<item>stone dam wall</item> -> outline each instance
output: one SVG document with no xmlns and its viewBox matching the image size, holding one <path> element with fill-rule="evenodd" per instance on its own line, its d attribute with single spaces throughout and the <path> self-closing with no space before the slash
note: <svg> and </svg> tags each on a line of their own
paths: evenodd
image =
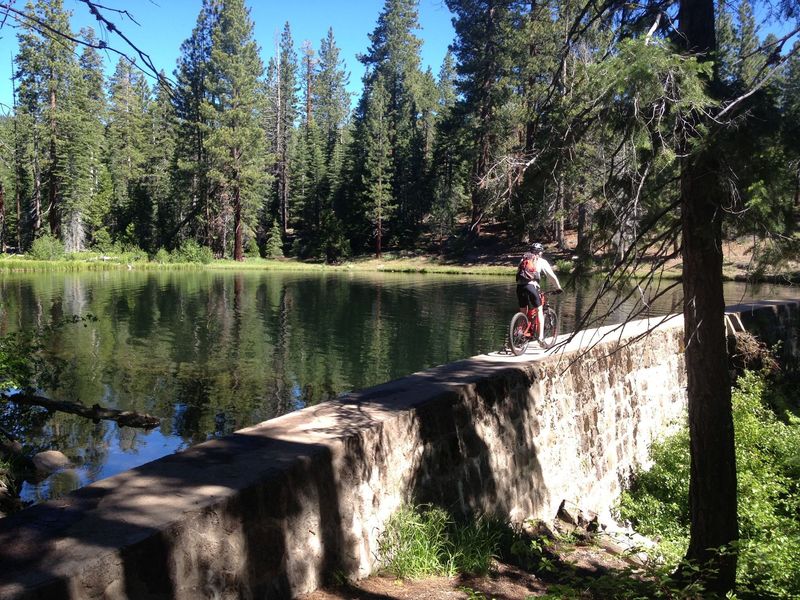
<svg viewBox="0 0 800 600">
<path fill-rule="evenodd" d="M 378 536 L 386 519 L 403 503 L 433 502 L 459 514 L 482 510 L 521 520 L 530 516 L 552 521 L 562 500 L 605 517 L 635 464 L 646 462 L 649 443 L 685 415 L 682 317 L 673 317 L 587 331 L 550 353 L 529 349 L 527 356 L 484 355 L 425 371 L 250 427 L 87 486 L 67 497 L 30 508 L 0 522 L 0 598 L 73 599 L 289 598 L 314 589 L 334 572 L 363 577 L 375 566 Z M 732 307 L 741 324 L 773 342 L 781 338 L 786 355 L 797 356 L 800 305 L 794 301 Z"/>
</svg>

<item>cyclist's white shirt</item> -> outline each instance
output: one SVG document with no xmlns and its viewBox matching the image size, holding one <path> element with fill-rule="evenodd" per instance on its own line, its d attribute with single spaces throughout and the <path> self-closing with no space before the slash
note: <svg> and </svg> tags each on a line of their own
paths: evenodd
<svg viewBox="0 0 800 600">
<path fill-rule="evenodd" d="M 548 261 L 541 256 L 539 256 L 537 260 L 537 266 L 539 271 L 545 275 L 555 283 L 556 288 L 560 289 L 561 287 L 559 282 L 551 266 Z M 536 282 L 537 286 L 539 285 L 539 282 Z"/>
</svg>

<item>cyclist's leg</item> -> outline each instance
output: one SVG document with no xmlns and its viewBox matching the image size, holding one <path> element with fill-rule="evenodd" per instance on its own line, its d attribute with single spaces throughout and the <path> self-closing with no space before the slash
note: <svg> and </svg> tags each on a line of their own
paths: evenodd
<svg viewBox="0 0 800 600">
<path fill-rule="evenodd" d="M 537 313 L 538 327 L 538 339 L 542 341 L 544 334 L 544 326 L 543 307 L 539 287 L 534 282 L 530 282 L 526 288 L 529 292 L 532 306 L 536 309 Z"/>
<path fill-rule="evenodd" d="M 518 302 L 519 312 L 526 314 L 529 300 L 528 297 L 528 293 L 524 285 L 516 285 L 516 294 Z"/>
</svg>

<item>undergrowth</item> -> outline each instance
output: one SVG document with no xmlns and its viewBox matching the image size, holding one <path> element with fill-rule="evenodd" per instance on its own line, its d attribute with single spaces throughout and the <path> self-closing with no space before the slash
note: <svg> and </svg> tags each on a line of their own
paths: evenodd
<svg viewBox="0 0 800 600">
<path fill-rule="evenodd" d="M 388 522 L 379 539 L 379 550 L 383 571 L 402 579 L 419 579 L 435 576 L 484 575 L 491 574 L 497 560 L 532 573 L 547 583 L 548 591 L 543 597 L 549 599 L 623 599 L 638 598 L 693 599 L 705 597 L 702 581 L 679 583 L 671 577 L 671 568 L 655 558 L 644 564 L 618 569 L 603 569 L 588 571 L 571 563 L 565 556 L 577 545 L 591 545 L 592 539 L 580 539 L 572 533 L 554 533 L 546 527 L 539 527 L 534 523 L 525 529 L 498 519 L 481 516 L 462 522 L 457 521 L 442 508 L 424 505 L 416 507 L 402 507 Z M 462 585 L 460 590 L 473 600 L 488 600 L 483 594 Z"/>
<path fill-rule="evenodd" d="M 766 598 L 800 598 L 800 455 L 800 418 L 784 408 L 798 405 L 785 395 L 791 388 L 774 382 L 764 374 L 747 371 L 738 379 L 732 398 L 736 445 L 739 523 L 740 533 L 737 584 L 739 597 Z M 660 548 L 669 562 L 677 562 L 687 547 L 689 523 L 688 493 L 689 465 L 688 432 L 684 430 L 653 446 L 651 454 L 654 464 L 650 470 L 638 474 L 630 490 L 622 494 L 619 516 L 633 523 L 638 532 L 660 540 Z M 784 407 L 777 415 L 770 407 Z"/>
</svg>

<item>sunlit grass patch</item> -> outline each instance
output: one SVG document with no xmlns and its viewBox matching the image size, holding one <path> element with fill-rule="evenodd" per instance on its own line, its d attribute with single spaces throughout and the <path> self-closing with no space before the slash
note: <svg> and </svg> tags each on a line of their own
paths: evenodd
<svg viewBox="0 0 800 600">
<path fill-rule="evenodd" d="M 390 518 L 379 540 L 379 551 L 384 569 L 397 577 L 414 579 L 431 576 L 442 576 L 451 577 L 461 573 L 482 575 L 488 573 L 500 549 L 502 539 L 510 530 L 508 525 L 499 520 L 482 516 L 460 523 L 454 520 L 448 512 L 441 508 L 429 505 L 415 507 L 404 506 Z"/>
</svg>

